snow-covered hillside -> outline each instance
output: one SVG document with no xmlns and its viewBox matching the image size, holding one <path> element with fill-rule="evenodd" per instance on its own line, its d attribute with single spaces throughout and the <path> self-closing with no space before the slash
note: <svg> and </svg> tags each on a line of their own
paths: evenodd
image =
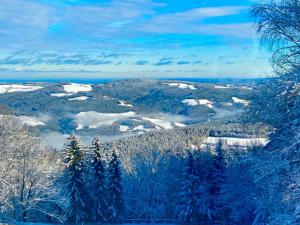
<svg viewBox="0 0 300 225">
<path fill-rule="evenodd" d="M 81 92 L 91 92 L 92 90 L 92 86 L 90 85 L 82 84 L 73 83 L 69 84 L 63 85 L 63 89 L 64 87 L 65 92 L 69 93 L 74 94 Z"/>
<path fill-rule="evenodd" d="M 27 85 L 17 84 L 12 84 L 10 85 L 0 85 L 0 94 L 8 93 L 23 92 L 29 92 L 39 90 L 43 88 L 42 86 Z"/>
<path fill-rule="evenodd" d="M 194 87 L 196 86 L 191 84 L 185 83 L 177 83 L 173 82 L 175 83 L 165 83 L 165 84 L 170 86 L 173 87 L 177 87 L 183 89 L 188 89 L 195 90 L 198 88 Z"/>
<path fill-rule="evenodd" d="M 182 101 L 182 103 L 187 104 L 192 106 L 203 105 L 209 107 L 209 108 L 213 108 L 213 102 L 206 99 L 197 99 L 199 100 L 193 99 L 186 99 Z"/>
</svg>

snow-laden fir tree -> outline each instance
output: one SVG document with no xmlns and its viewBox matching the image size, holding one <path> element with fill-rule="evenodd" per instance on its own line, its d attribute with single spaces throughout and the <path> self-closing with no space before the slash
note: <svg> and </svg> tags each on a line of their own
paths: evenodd
<svg viewBox="0 0 300 225">
<path fill-rule="evenodd" d="M 219 141 L 216 146 L 216 154 L 214 159 L 214 163 L 213 167 L 209 176 L 211 186 L 210 187 L 209 193 L 210 197 L 209 205 L 209 209 L 211 216 L 211 218 L 215 220 L 218 219 L 223 219 L 224 216 L 223 211 L 223 205 L 222 205 L 220 197 L 221 193 L 221 189 L 224 183 L 225 177 L 224 178 L 225 161 L 222 147 L 222 143 L 223 142 Z"/>
<path fill-rule="evenodd" d="M 121 164 L 117 155 L 115 146 L 113 143 L 110 152 L 111 150 L 111 157 L 108 166 L 108 194 L 109 198 L 108 203 L 108 208 L 109 214 L 108 218 L 110 222 L 115 222 L 113 223 L 121 222 L 124 208 L 123 195 L 122 179 Z"/>
<path fill-rule="evenodd" d="M 92 176 L 93 186 L 93 192 L 92 197 L 94 202 L 93 209 L 93 216 L 95 221 L 99 222 L 103 222 L 107 221 L 107 191 L 106 182 L 105 163 L 106 165 L 104 154 L 104 150 L 103 146 L 100 141 L 99 137 L 96 137 L 93 141 L 90 149 L 91 151 Z"/>
<path fill-rule="evenodd" d="M 67 210 L 66 217 L 67 215 L 66 221 L 72 223 L 82 223 L 88 219 L 87 208 L 87 189 L 85 188 L 84 173 L 84 151 L 81 145 L 79 139 L 73 135 L 69 137 L 64 149 L 65 159 L 64 157 L 65 167 L 63 177 L 64 190 L 69 200 L 69 206 Z"/>
<path fill-rule="evenodd" d="M 188 152 L 188 156 L 186 161 L 186 165 L 184 166 L 183 177 L 182 186 L 181 190 L 179 194 L 178 218 L 181 224 L 191 224 L 193 219 L 193 215 L 195 210 L 195 192 L 194 194 L 195 189 L 194 160 L 192 153 Z"/>
<path fill-rule="evenodd" d="M 207 149 L 201 149 L 201 151 L 198 151 L 194 153 L 194 162 L 195 189 L 194 193 L 195 203 L 195 209 L 194 224 L 198 224 L 200 220 L 201 221 L 205 221 L 213 219 L 212 218 L 209 206 L 210 194 L 209 196 L 210 184 L 211 181 L 209 175 L 211 170 L 212 162 L 211 150 L 209 146 Z"/>
</svg>

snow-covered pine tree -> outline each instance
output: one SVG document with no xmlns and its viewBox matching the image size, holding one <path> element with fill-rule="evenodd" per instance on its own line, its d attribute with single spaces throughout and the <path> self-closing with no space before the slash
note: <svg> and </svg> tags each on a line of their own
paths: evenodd
<svg viewBox="0 0 300 225">
<path fill-rule="evenodd" d="M 84 152 L 79 140 L 76 136 L 73 135 L 68 138 L 68 142 L 65 145 L 64 152 L 65 156 L 64 159 L 65 167 L 62 181 L 64 185 L 64 190 L 69 200 L 69 206 L 67 210 L 66 217 L 66 221 L 72 223 L 83 223 L 87 218 L 86 206 L 87 208 L 86 195 L 87 191 L 84 184 Z"/>
<path fill-rule="evenodd" d="M 193 216 L 195 209 L 195 195 L 194 191 L 195 187 L 194 162 L 194 158 L 191 152 L 188 152 L 188 156 L 183 171 L 183 176 L 182 187 L 179 194 L 178 218 L 181 224 L 191 224 L 192 222 Z"/>
<path fill-rule="evenodd" d="M 223 142 L 219 141 L 216 146 L 216 154 L 214 160 L 214 164 L 211 172 L 209 176 L 211 184 L 209 192 L 210 198 L 209 205 L 209 209 L 211 216 L 212 219 L 223 219 L 224 215 L 223 214 L 223 206 L 220 200 L 221 189 L 225 179 L 224 173 L 225 165 L 225 161 L 223 152 L 222 143 Z"/>
<path fill-rule="evenodd" d="M 118 157 L 116 152 L 116 148 L 114 144 L 112 144 L 111 151 L 111 156 L 108 167 L 108 194 L 109 198 L 108 203 L 109 217 L 108 215 L 109 222 L 115 222 L 113 223 L 121 222 L 124 208 L 123 193 L 122 181 L 121 164 Z"/>
<path fill-rule="evenodd" d="M 212 220 L 209 207 L 210 194 L 209 196 L 210 184 L 210 180 L 208 176 L 210 174 L 212 162 L 211 148 L 208 145 L 207 148 L 201 149 L 201 151 L 198 151 L 194 153 L 194 162 L 195 189 L 194 193 L 195 199 L 195 210 L 194 215 L 195 213 L 194 220 L 195 224 L 199 223 L 199 221 L 203 221 Z"/>
<path fill-rule="evenodd" d="M 93 212 L 94 220 L 97 222 L 103 222 L 107 221 L 107 194 L 106 179 L 105 166 L 104 149 L 99 137 L 96 137 L 93 141 L 90 149 L 91 151 L 92 176 L 93 186 L 93 192 L 92 196 L 94 204 L 93 207 Z"/>
</svg>

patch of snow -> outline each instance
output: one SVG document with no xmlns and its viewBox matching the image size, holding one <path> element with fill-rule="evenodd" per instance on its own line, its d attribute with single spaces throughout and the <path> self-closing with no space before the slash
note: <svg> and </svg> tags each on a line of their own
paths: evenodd
<svg viewBox="0 0 300 225">
<path fill-rule="evenodd" d="M 144 125 L 140 125 L 133 128 L 134 131 L 139 130 L 145 130 L 145 129 Z"/>
<path fill-rule="evenodd" d="M 114 98 L 104 95 L 103 98 L 104 99 L 114 99 Z"/>
<path fill-rule="evenodd" d="M 44 126 L 45 124 L 45 123 L 41 121 L 36 117 L 20 116 L 17 117 L 23 125 L 33 127 L 40 126 Z"/>
<path fill-rule="evenodd" d="M 210 108 L 213 108 L 213 102 L 210 101 L 206 99 L 198 99 L 200 100 L 192 99 L 186 99 L 182 101 L 182 103 L 187 104 L 191 106 L 204 105 Z"/>
<path fill-rule="evenodd" d="M 175 122 L 174 125 L 178 127 L 186 127 L 186 125 L 181 123 Z"/>
<path fill-rule="evenodd" d="M 88 112 L 83 112 L 79 113 L 74 116 L 77 126 L 77 130 L 83 129 L 83 128 L 87 127 L 91 129 L 99 128 L 100 127 L 106 125 L 111 125 L 115 122 L 122 119 L 126 119 L 135 116 L 136 114 L 135 112 L 117 113 L 99 113 L 94 111 L 90 111 Z"/>
<path fill-rule="evenodd" d="M 199 148 L 199 147 L 193 144 L 191 144 L 190 147 L 192 150 L 198 150 Z"/>
<path fill-rule="evenodd" d="M 185 83 L 163 83 L 165 84 L 173 87 L 177 87 L 183 89 L 188 89 L 195 90 L 197 89 L 194 85 Z"/>
<path fill-rule="evenodd" d="M 88 92 L 92 91 L 92 86 L 88 84 L 84 84 L 70 83 L 72 84 L 63 85 L 63 87 L 65 91 L 65 92 L 69 93 L 76 94 L 80 92 Z"/>
<path fill-rule="evenodd" d="M 69 101 L 83 101 L 89 99 L 89 97 L 85 96 L 81 96 L 77 97 L 69 99 Z"/>
<path fill-rule="evenodd" d="M 237 98 L 238 97 L 232 97 L 232 100 L 236 103 L 243 104 L 241 105 L 247 106 L 251 103 L 250 102 L 246 100 Z"/>
<path fill-rule="evenodd" d="M 232 87 L 229 85 L 224 86 L 222 85 L 214 85 L 214 88 L 219 89 L 228 89 Z"/>
<path fill-rule="evenodd" d="M 250 146 L 266 146 L 267 142 L 268 144 L 268 139 L 264 138 L 242 138 L 224 137 L 220 137 L 222 138 L 216 137 L 208 137 L 204 142 L 204 144 L 216 144 L 221 140 L 224 145 L 231 146 L 252 147 Z"/>
<path fill-rule="evenodd" d="M 29 92 L 39 90 L 43 88 L 42 86 L 23 85 L 19 84 L 12 84 L 10 85 L 0 85 L 0 94 L 8 93 L 23 92 Z"/>
<path fill-rule="evenodd" d="M 23 125 L 31 127 L 42 126 L 46 125 L 46 124 L 51 118 L 51 117 L 45 114 L 37 117 L 31 116 L 24 116 L 6 115 L 0 115 L 0 118 L 5 117 L 12 118 L 17 120 Z"/>
<path fill-rule="evenodd" d="M 70 96 L 73 94 L 67 93 L 51 93 L 50 95 L 53 97 L 65 97 Z"/>
<path fill-rule="evenodd" d="M 166 120 L 162 117 L 158 119 L 155 119 L 146 117 L 142 117 L 143 120 L 148 121 L 160 128 L 167 129 L 165 130 L 172 129 L 173 127 L 171 122 Z"/>
<path fill-rule="evenodd" d="M 129 107 L 133 107 L 133 105 L 125 102 L 126 101 L 120 100 L 119 101 L 119 105 L 122 106 Z"/>
<path fill-rule="evenodd" d="M 226 106 L 231 106 L 234 105 L 230 102 L 223 102 L 222 104 Z"/>
<path fill-rule="evenodd" d="M 125 132 L 129 130 L 129 126 L 124 125 L 120 125 L 119 129 L 121 133 L 122 132 Z"/>
<path fill-rule="evenodd" d="M 244 86 L 240 86 L 241 89 L 248 90 L 253 90 L 253 88 L 252 87 Z"/>
</svg>

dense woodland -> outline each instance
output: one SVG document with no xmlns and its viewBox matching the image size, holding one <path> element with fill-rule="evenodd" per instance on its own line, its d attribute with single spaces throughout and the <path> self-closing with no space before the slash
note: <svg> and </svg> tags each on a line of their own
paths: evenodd
<svg viewBox="0 0 300 225">
<path fill-rule="evenodd" d="M 222 121 L 223 125 L 217 124 L 209 124 L 202 127 L 193 127 L 164 132 L 158 132 L 117 141 L 105 143 L 97 138 L 88 146 L 83 146 L 77 136 L 70 136 L 62 150 L 50 150 L 37 138 L 10 116 L 1 116 L 0 124 L 0 220 L 4 222 L 24 221 L 56 223 L 60 222 L 69 223 L 97 222 L 110 223 L 119 223 L 131 221 L 153 222 L 158 221 L 174 222 L 182 224 L 199 224 L 204 221 L 211 225 L 219 221 L 229 224 L 275 225 L 300 224 L 300 211 L 299 196 L 300 190 L 299 127 L 299 69 L 300 47 L 299 31 L 300 23 L 300 0 L 263 1 L 253 6 L 251 13 L 256 20 L 258 32 L 262 37 L 263 43 L 269 45 L 274 54 L 272 60 L 276 76 L 268 79 L 252 102 L 251 106 L 236 123 Z M 219 136 L 248 137 L 263 136 L 268 133 L 269 141 L 266 147 L 250 146 L 246 149 L 229 147 L 220 141 L 214 146 L 201 146 L 206 136 Z"/>
<path fill-rule="evenodd" d="M 116 223 L 124 221 L 180 221 L 184 223 L 197 223 L 201 221 L 224 220 L 234 220 L 239 221 L 249 215 L 245 211 L 240 218 L 231 211 L 232 207 L 241 207 L 242 202 L 236 196 L 245 198 L 246 193 L 234 192 L 236 185 L 236 177 L 243 167 L 243 173 L 248 173 L 249 162 L 240 162 L 257 150 L 223 147 L 221 142 L 214 147 L 209 146 L 189 148 L 187 143 L 201 143 L 200 140 L 215 132 L 221 135 L 235 131 L 237 135 L 246 137 L 255 133 L 254 126 L 248 126 L 253 129 L 247 133 L 246 129 L 233 125 L 215 126 L 211 125 L 201 128 L 184 128 L 179 131 L 168 131 L 172 133 L 177 133 L 173 140 L 177 140 L 177 145 L 171 146 L 171 138 L 168 145 L 164 144 L 167 136 L 157 132 L 114 142 L 102 143 L 98 137 L 88 146 L 83 146 L 77 136 L 71 136 L 67 141 L 62 151 L 48 150 L 39 139 L 34 137 L 12 117 L 7 116 L 1 118 L 1 141 L 3 150 L 1 157 L 1 221 L 61 222 L 73 223 L 90 222 L 107 222 Z M 255 210 L 249 198 L 249 212 Z M 200 141 L 191 139 L 187 141 L 188 137 L 198 137 Z M 244 181 L 252 185 L 252 179 L 248 178 Z M 229 194 L 223 198 L 223 191 Z"/>
</svg>

